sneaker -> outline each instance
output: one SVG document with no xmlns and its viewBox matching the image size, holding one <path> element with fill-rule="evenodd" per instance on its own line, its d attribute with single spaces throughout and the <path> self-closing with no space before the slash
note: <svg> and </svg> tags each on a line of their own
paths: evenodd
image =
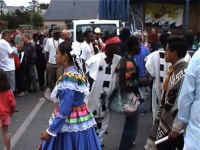
<svg viewBox="0 0 200 150">
<path fill-rule="evenodd" d="M 147 114 L 147 110 L 143 110 L 145 111 L 141 111 L 140 114 L 142 116 L 146 114 Z"/>
<path fill-rule="evenodd" d="M 51 89 L 49 88 L 47 88 L 44 93 L 44 98 L 48 99 L 46 100 L 54 101 L 51 97 Z"/>
<path fill-rule="evenodd" d="M 20 97 L 21 97 L 27 94 L 24 92 L 22 92 L 17 95 Z"/>
<path fill-rule="evenodd" d="M 131 146 L 131 148 L 135 147 L 136 145 L 136 143 L 134 141 Z"/>
</svg>

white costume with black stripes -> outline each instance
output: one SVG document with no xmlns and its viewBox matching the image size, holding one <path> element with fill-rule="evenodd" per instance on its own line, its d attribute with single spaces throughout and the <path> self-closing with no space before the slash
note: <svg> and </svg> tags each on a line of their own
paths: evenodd
<svg viewBox="0 0 200 150">
<path fill-rule="evenodd" d="M 109 98 L 113 91 L 116 87 L 116 75 L 115 73 L 116 67 L 121 57 L 117 55 L 114 55 L 113 59 L 111 64 L 107 64 L 105 60 L 106 56 L 105 53 L 98 53 L 90 58 L 86 63 L 86 68 L 89 73 L 89 77 L 93 80 L 93 82 L 90 88 L 90 93 L 88 99 L 88 105 L 90 112 L 92 112 L 97 122 L 97 131 L 98 137 L 101 142 L 103 141 L 103 136 L 105 133 L 109 125 L 110 119 L 110 113 L 107 106 L 108 104 Z"/>
</svg>

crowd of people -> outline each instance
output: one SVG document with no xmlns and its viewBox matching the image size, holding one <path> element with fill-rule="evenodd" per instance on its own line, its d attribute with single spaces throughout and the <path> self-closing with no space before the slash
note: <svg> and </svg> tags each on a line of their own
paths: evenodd
<svg viewBox="0 0 200 150">
<path fill-rule="evenodd" d="M 16 98 L 24 96 L 28 93 L 36 93 L 43 90 L 45 98 L 59 104 L 53 112 L 49 121 L 49 126 L 41 135 L 42 143 L 39 149 L 47 150 L 60 149 L 99 150 L 104 147 L 103 139 L 108 129 L 112 115 L 109 106 L 113 92 L 119 89 L 121 98 L 130 101 L 137 95 L 137 106 L 135 111 L 125 110 L 125 120 L 119 150 L 128 150 L 136 144 L 134 142 L 137 136 L 138 124 L 139 115 L 144 115 L 148 112 L 146 104 L 147 97 L 151 97 L 152 115 L 153 124 L 145 146 L 145 150 L 176 150 L 198 150 L 200 147 L 199 111 L 198 107 L 199 101 L 198 95 L 199 85 L 199 53 L 200 33 L 195 34 L 190 30 L 181 36 L 174 36 L 170 31 L 164 31 L 158 34 L 153 27 L 150 34 L 137 32 L 132 34 L 128 28 L 121 29 L 119 36 L 111 35 L 103 38 L 103 34 L 98 27 L 94 32 L 86 30 L 83 34 L 84 40 L 82 43 L 76 42 L 72 42 L 71 38 L 72 34 L 69 30 L 62 30 L 57 26 L 49 30 L 48 34 L 37 32 L 32 34 L 24 33 L 18 28 L 14 33 L 10 30 L 6 29 L 1 33 L 0 48 L 0 124 L 2 131 L 4 142 L 8 150 L 10 149 L 10 138 L 8 132 L 8 128 L 12 113 L 19 111 L 16 107 Z M 155 144 L 155 143 L 168 135 L 168 140 Z"/>
</svg>

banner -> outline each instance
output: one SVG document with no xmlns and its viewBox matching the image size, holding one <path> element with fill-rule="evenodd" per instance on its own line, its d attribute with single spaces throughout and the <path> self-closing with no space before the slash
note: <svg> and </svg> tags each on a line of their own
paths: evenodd
<svg viewBox="0 0 200 150">
<path fill-rule="evenodd" d="M 145 8 L 145 26 L 154 27 L 160 27 L 167 26 L 167 25 L 172 29 L 181 29 L 183 25 L 183 14 L 184 6 L 182 5 L 168 4 L 146 3 Z"/>
</svg>

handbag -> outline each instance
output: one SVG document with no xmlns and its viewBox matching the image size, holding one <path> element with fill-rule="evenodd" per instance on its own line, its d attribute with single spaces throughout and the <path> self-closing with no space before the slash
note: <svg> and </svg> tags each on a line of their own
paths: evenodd
<svg viewBox="0 0 200 150">
<path fill-rule="evenodd" d="M 14 55 L 13 59 L 14 57 L 15 67 L 17 70 L 20 66 L 20 61 L 18 56 L 16 55 Z"/>
<path fill-rule="evenodd" d="M 110 98 L 108 106 L 110 110 L 115 112 L 124 114 L 125 113 L 133 113 L 137 110 L 140 103 L 139 100 L 140 98 L 136 96 L 132 91 L 132 93 L 128 93 L 128 96 L 126 98 L 122 98 L 121 93 L 121 91 L 119 87 L 118 89 L 114 90 L 110 97 Z"/>
</svg>

